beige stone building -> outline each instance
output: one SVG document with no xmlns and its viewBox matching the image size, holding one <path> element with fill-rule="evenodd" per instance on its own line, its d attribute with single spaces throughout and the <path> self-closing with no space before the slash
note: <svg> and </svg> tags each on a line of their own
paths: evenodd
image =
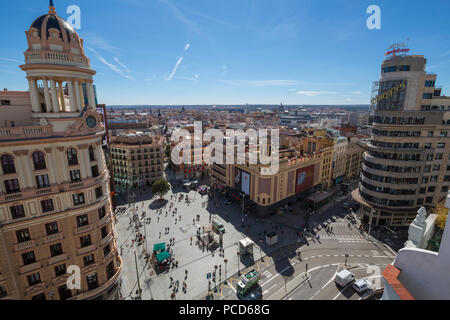
<svg viewBox="0 0 450 320">
<path fill-rule="evenodd" d="M 426 59 L 422 55 L 388 57 L 382 64 L 382 70 L 380 81 L 375 83 L 373 92 L 372 137 L 364 157 L 359 188 L 353 192 L 353 196 L 361 205 L 361 212 L 364 220 L 374 225 L 399 226 L 408 226 L 414 219 L 421 205 L 430 208 L 446 197 L 450 186 L 450 167 L 448 163 L 450 148 L 449 130 L 450 122 L 450 99 L 442 95 L 442 89 L 436 86 L 437 74 L 426 72 Z"/>
<path fill-rule="evenodd" d="M 146 186 L 151 186 L 154 181 L 164 177 L 164 161 L 165 141 L 164 137 L 155 135 L 151 133 L 146 133 L 133 131 L 129 131 L 120 135 L 111 137 L 111 159 L 114 177 L 115 186 L 119 189 L 136 188 Z"/>
<path fill-rule="evenodd" d="M 82 41 L 74 30 L 56 14 L 55 8 L 51 6 L 49 12 L 35 20 L 27 32 L 28 48 L 25 53 L 25 64 L 20 67 L 26 72 L 30 90 L 26 92 L 0 92 L 0 281 L 0 299 L 55 299 L 110 299 L 118 297 L 118 286 L 122 265 L 118 252 L 114 228 L 109 187 L 109 175 L 105 162 L 101 144 L 105 129 L 97 112 L 92 78 L 95 73 L 90 67 L 89 59 L 85 56 Z M 80 269 L 80 287 L 71 290 L 67 288 L 68 270 L 72 265 Z"/>
</svg>

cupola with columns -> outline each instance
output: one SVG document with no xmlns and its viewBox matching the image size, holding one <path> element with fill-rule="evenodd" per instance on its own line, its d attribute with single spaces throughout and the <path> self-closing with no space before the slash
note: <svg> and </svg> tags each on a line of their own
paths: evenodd
<svg viewBox="0 0 450 320">
<path fill-rule="evenodd" d="M 25 64 L 19 67 L 26 72 L 28 81 L 32 106 L 33 118 L 53 118 L 78 114 L 77 116 L 86 108 L 92 110 L 96 108 L 95 95 L 93 84 L 93 76 L 97 73 L 90 68 L 90 60 L 85 56 L 83 41 L 78 35 L 74 28 L 60 17 L 57 14 L 52 0 L 51 0 L 48 13 L 36 19 L 26 33 L 29 48 L 25 52 Z"/>
</svg>

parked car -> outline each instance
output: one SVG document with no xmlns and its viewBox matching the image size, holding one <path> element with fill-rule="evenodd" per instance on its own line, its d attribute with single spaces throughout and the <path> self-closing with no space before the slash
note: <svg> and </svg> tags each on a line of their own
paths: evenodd
<svg viewBox="0 0 450 320">
<path fill-rule="evenodd" d="M 231 205 L 232 204 L 232 200 L 230 199 L 225 199 L 224 202 L 225 205 Z"/>
<path fill-rule="evenodd" d="M 336 275 L 335 281 L 337 285 L 341 286 L 339 287 L 344 287 L 355 280 L 355 275 L 349 271 L 345 269 L 338 273 Z"/>
<path fill-rule="evenodd" d="M 362 280 L 355 281 L 352 286 L 355 291 L 359 293 L 362 293 L 366 291 L 371 289 L 370 283 L 366 280 L 364 279 L 360 279 Z"/>
</svg>

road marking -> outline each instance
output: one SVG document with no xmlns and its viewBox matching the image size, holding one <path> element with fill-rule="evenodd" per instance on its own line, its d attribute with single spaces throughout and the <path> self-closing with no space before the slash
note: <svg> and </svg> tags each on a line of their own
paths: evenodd
<svg viewBox="0 0 450 320">
<path fill-rule="evenodd" d="M 263 293 L 263 295 L 267 294 L 270 290 L 277 286 L 277 284 L 272 285 L 269 289 L 266 289 Z"/>
</svg>

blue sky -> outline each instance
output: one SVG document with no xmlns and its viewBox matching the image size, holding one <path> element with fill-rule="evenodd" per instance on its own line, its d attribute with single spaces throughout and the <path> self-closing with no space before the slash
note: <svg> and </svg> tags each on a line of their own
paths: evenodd
<svg viewBox="0 0 450 320">
<path fill-rule="evenodd" d="M 66 20 L 70 15 L 65 11 L 69 5 L 76 4 L 81 8 L 81 29 L 77 31 L 84 40 L 86 52 L 97 74 L 95 78 L 99 102 L 109 104 L 174 104 L 178 105 L 199 104 L 285 104 L 365 104 L 369 102 L 372 82 L 377 80 L 386 48 L 393 43 L 409 40 L 410 53 L 425 55 L 428 60 L 428 71 L 438 73 L 438 84 L 444 87 L 444 94 L 450 92 L 450 27 L 448 20 L 450 1 L 446 0 L 369 0 L 96 0 L 54 0 L 58 14 Z M 48 0 L 1 1 L 2 12 L 8 12 L 0 20 L 2 45 L 0 49 L 0 87 L 12 90 L 27 90 L 27 84 L 24 73 L 19 69 L 26 46 L 25 31 L 37 17 L 48 12 Z M 368 5 L 378 5 L 381 9 L 382 30 L 369 30 L 366 26 Z"/>
</svg>

